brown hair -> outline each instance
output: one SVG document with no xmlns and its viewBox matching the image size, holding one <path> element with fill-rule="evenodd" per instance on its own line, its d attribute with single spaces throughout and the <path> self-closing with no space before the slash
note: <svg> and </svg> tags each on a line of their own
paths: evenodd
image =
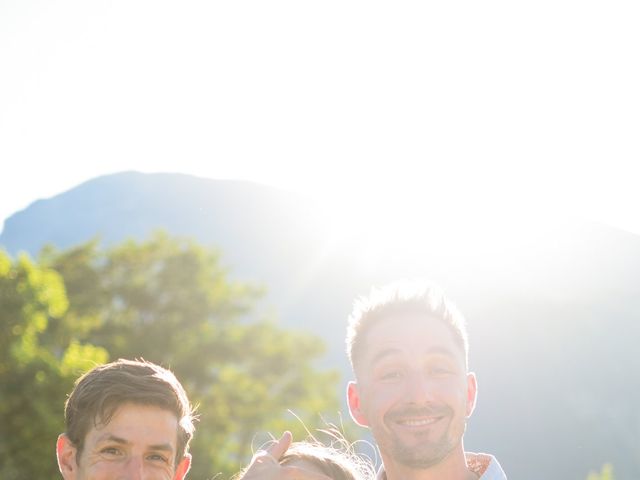
<svg viewBox="0 0 640 480">
<path fill-rule="evenodd" d="M 176 464 L 188 453 L 188 446 L 194 432 L 194 416 L 185 391 L 172 372 L 155 364 L 143 360 L 137 361 L 120 359 L 114 362 L 97 367 L 86 373 L 78 379 L 65 404 L 65 419 L 66 435 L 78 450 L 78 457 L 83 448 L 85 437 L 92 426 L 107 425 L 118 408 L 125 403 L 156 406 L 167 410 L 175 414 L 178 420 Z"/>
<path fill-rule="evenodd" d="M 430 283 L 402 281 L 393 283 L 381 288 L 373 288 L 368 296 L 358 297 L 354 303 L 354 307 L 349 319 L 346 339 L 348 356 L 355 374 L 366 334 L 373 325 L 386 318 L 411 314 L 417 314 L 429 318 L 436 318 L 444 322 L 450 329 L 464 353 L 465 366 L 468 362 L 468 338 L 464 318 L 452 302 L 448 300 L 440 289 Z"/>
<path fill-rule="evenodd" d="M 348 442 L 339 428 L 329 423 L 327 428 L 318 430 L 327 440 L 323 442 L 307 430 L 308 436 L 305 441 L 293 442 L 286 451 L 279 459 L 273 457 L 273 460 L 284 466 L 300 461 L 311 464 L 320 472 L 334 480 L 372 480 L 376 477 L 374 465 L 369 457 L 356 451 L 356 444 Z M 231 480 L 242 480 L 251 468 L 254 462 L 233 476 Z M 271 440 L 260 447 L 259 451 L 265 452 L 277 440 Z M 366 441 L 357 443 L 363 443 L 372 448 L 374 447 Z"/>
<path fill-rule="evenodd" d="M 334 480 L 371 480 L 375 477 L 375 473 L 372 464 L 364 458 L 358 455 L 350 448 L 332 446 L 328 446 L 316 441 L 306 441 L 304 442 L 294 442 L 280 460 L 281 465 L 286 465 L 294 461 L 299 460 L 307 462 L 315 466 L 322 473 Z"/>
</svg>

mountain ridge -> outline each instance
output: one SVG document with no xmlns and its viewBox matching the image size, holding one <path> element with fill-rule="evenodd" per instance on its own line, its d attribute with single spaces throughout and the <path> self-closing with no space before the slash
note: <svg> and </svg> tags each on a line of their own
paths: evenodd
<svg viewBox="0 0 640 480">
<path fill-rule="evenodd" d="M 131 237 L 142 240 L 159 227 L 173 235 L 193 237 L 201 243 L 221 249 L 223 262 L 236 278 L 266 284 L 270 290 L 261 308 L 273 308 L 284 324 L 320 335 L 328 343 L 327 364 L 340 369 L 345 379 L 351 376 L 344 352 L 344 326 L 355 295 L 366 293 L 370 286 L 401 277 L 428 277 L 441 285 L 467 317 L 471 345 L 470 360 L 479 377 L 479 403 L 465 438 L 468 449 L 488 451 L 496 455 L 511 478 L 530 480 L 539 478 L 584 479 L 588 471 L 611 461 L 620 480 L 640 478 L 640 416 L 634 407 L 640 400 L 640 361 L 633 352 L 640 328 L 640 237 L 623 231 L 570 219 L 551 227 L 531 222 L 514 227 L 504 218 L 507 235 L 484 245 L 478 240 L 495 234 L 490 227 L 478 227 L 466 238 L 457 238 L 446 248 L 446 228 L 435 223 L 423 232 L 418 245 L 424 245 L 419 258 L 393 250 L 380 251 L 366 261 L 367 242 L 387 227 L 384 219 L 337 247 L 320 206 L 298 194 L 244 181 L 202 179 L 180 174 L 149 174 L 128 172 L 95 178 L 50 199 L 39 200 L 8 218 L 0 238 L 0 243 L 12 256 L 22 249 L 33 255 L 48 241 L 63 249 L 100 235 L 105 245 Z M 394 232 L 397 238 L 416 234 L 416 230 Z"/>
</svg>

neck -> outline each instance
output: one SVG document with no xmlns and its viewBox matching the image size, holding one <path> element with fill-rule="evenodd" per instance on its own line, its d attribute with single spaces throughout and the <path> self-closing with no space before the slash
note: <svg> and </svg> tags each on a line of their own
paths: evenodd
<svg viewBox="0 0 640 480">
<path fill-rule="evenodd" d="M 413 468 L 397 463 L 391 458 L 381 452 L 385 472 L 387 480 L 439 480 L 443 479 L 452 480 L 478 480 L 477 476 L 467 468 L 467 464 L 462 446 L 458 447 L 440 462 L 427 468 Z"/>
</svg>

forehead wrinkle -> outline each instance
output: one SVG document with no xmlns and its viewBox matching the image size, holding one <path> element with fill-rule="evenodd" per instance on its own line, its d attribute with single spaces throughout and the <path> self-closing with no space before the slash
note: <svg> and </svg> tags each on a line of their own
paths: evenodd
<svg viewBox="0 0 640 480">
<path fill-rule="evenodd" d="M 362 337 L 361 350 L 364 353 L 372 348 L 371 341 L 372 337 L 379 337 L 380 333 L 376 330 L 386 324 L 392 322 L 396 324 L 394 330 L 389 334 L 391 338 L 385 338 L 381 343 L 383 347 L 386 344 L 398 344 L 398 349 L 402 350 L 402 342 L 398 339 L 393 338 L 395 333 L 401 333 L 406 330 L 410 332 L 415 329 L 416 336 L 425 333 L 428 337 L 431 330 L 435 328 L 436 332 L 442 326 L 457 348 L 459 348 L 466 357 L 464 346 L 459 344 L 458 338 L 452 330 L 451 325 L 447 324 L 442 318 L 428 316 L 430 317 L 425 318 L 408 315 L 395 318 L 383 317 L 370 326 Z M 427 350 L 442 348 L 442 353 L 448 353 L 444 351 L 446 350 L 453 355 L 453 351 L 445 346 L 435 344 Z"/>
<path fill-rule="evenodd" d="M 174 450 L 172 445 L 168 443 L 163 443 L 165 444 L 159 444 L 151 445 L 147 448 L 154 450 L 166 451 L 171 452 Z"/>
<path fill-rule="evenodd" d="M 428 349 L 425 353 L 434 355 L 437 354 L 446 356 L 454 358 L 456 357 L 455 352 L 450 349 L 451 348 L 440 346 L 433 346 Z"/>
<path fill-rule="evenodd" d="M 392 356 L 401 355 L 405 352 L 402 348 L 398 347 L 389 347 L 381 350 L 375 354 L 371 360 L 371 364 L 374 365 L 386 358 Z M 441 346 L 432 346 L 423 351 L 422 353 L 428 356 L 436 355 L 440 355 L 455 359 L 457 355 L 450 348 Z"/>
<path fill-rule="evenodd" d="M 382 360 L 387 357 L 393 356 L 401 354 L 401 350 L 402 349 L 390 347 L 392 348 L 386 348 L 380 351 L 375 354 L 371 361 L 371 363 L 375 365 L 376 364 Z"/>
<path fill-rule="evenodd" d="M 112 434 L 113 433 L 105 432 L 97 437 L 97 443 L 104 442 L 106 441 L 113 442 L 121 444 L 127 444 L 131 443 L 129 441 L 125 439 Z"/>
</svg>

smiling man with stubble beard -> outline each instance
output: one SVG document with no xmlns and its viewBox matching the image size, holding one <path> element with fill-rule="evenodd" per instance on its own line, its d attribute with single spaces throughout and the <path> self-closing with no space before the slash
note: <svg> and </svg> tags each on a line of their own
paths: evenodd
<svg viewBox="0 0 640 480">
<path fill-rule="evenodd" d="M 348 384 L 348 404 L 353 419 L 360 425 L 370 428 L 381 454 L 383 465 L 378 476 L 380 480 L 506 480 L 506 476 L 496 459 L 492 455 L 464 452 L 463 439 L 467 420 L 475 408 L 477 385 L 475 374 L 468 371 L 468 343 L 464 319 L 452 303 L 434 286 L 422 283 L 400 282 L 372 291 L 370 295 L 357 300 L 349 320 L 347 339 L 347 349 L 356 380 Z"/>
</svg>

